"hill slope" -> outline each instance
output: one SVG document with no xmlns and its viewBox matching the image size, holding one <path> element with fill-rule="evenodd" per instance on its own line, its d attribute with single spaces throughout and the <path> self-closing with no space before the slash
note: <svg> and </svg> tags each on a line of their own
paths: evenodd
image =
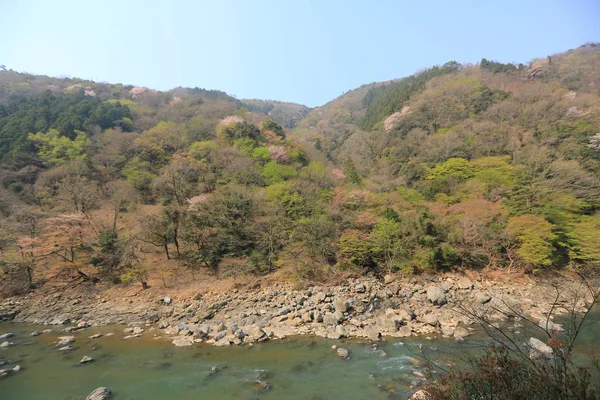
<svg viewBox="0 0 600 400">
<path fill-rule="evenodd" d="M 529 272 L 553 268 L 594 268 L 600 265 L 600 47 L 591 44 L 520 67 L 486 60 L 475 66 L 450 62 L 404 79 L 362 86 L 314 110 L 295 104 L 256 100 L 237 100 L 220 91 L 179 88 L 164 92 L 129 86 L 0 72 L 0 214 L 4 223 L 0 228 L 1 293 L 14 293 L 52 282 L 128 282 L 176 284 L 210 274 L 220 278 L 267 274 L 296 281 L 329 279 L 342 270 L 376 275 L 462 268 L 521 268 Z"/>
</svg>

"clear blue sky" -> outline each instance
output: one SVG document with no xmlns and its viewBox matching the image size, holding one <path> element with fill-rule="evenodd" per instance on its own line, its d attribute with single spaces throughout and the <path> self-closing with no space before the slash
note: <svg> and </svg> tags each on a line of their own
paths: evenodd
<svg viewBox="0 0 600 400">
<path fill-rule="evenodd" d="M 492 1 L 408 1 L 396 0 L 344 1 L 240 0 L 184 1 L 92 0 L 52 1 L 0 0 L 0 63 L 15 70 L 54 76 L 68 76 L 166 89 L 184 86 L 223 90 L 240 98 L 262 98 L 297 102 L 312 106 L 321 105 L 346 91 L 367 83 L 407 76 L 420 69 L 448 61 L 477 62 L 483 57 L 506 62 L 522 62 L 579 46 L 587 41 L 600 41 L 600 0 Z"/>
</svg>

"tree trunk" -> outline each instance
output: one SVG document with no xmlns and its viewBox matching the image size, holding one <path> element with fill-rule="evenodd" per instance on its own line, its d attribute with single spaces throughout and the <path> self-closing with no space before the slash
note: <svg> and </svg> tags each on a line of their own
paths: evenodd
<svg viewBox="0 0 600 400">
<path fill-rule="evenodd" d="M 165 253 L 168 260 L 170 259 L 170 257 L 168 248 L 168 244 L 165 240 L 164 247 Z"/>
</svg>

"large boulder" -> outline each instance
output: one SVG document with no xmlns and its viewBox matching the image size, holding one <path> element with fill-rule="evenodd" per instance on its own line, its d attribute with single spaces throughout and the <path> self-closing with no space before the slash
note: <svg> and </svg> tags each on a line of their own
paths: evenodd
<svg viewBox="0 0 600 400">
<path fill-rule="evenodd" d="M 337 298 L 334 302 L 334 306 L 335 310 L 341 312 L 341 313 L 345 313 L 349 308 L 349 302 L 342 298 Z"/>
<path fill-rule="evenodd" d="M 344 318 L 344 316 L 340 311 L 336 311 L 334 312 L 325 314 L 323 318 L 323 323 L 326 325 L 336 325 L 342 322 Z"/>
<path fill-rule="evenodd" d="M 543 355 L 548 355 L 552 354 L 553 351 L 551 347 L 546 344 L 542 341 L 538 339 L 531 337 L 529 341 L 529 343 L 533 350 L 537 351 Z"/>
<path fill-rule="evenodd" d="M 105 400 L 110 399 L 112 393 L 110 389 L 106 387 L 99 387 L 89 394 L 86 398 L 86 400 Z"/>
<path fill-rule="evenodd" d="M 489 294 L 482 292 L 479 291 L 475 293 L 474 298 L 475 302 L 482 304 L 488 303 L 491 299 L 491 297 Z"/>
<path fill-rule="evenodd" d="M 430 394 L 427 392 L 423 390 L 420 390 L 416 392 L 408 399 L 411 400 L 426 400 L 430 399 Z"/>
<path fill-rule="evenodd" d="M 439 286 L 432 286 L 427 289 L 427 298 L 432 304 L 436 305 L 441 306 L 447 303 L 447 300 L 444 289 Z"/>
<path fill-rule="evenodd" d="M 349 351 L 346 349 L 339 347 L 341 348 L 337 348 L 336 352 L 338 356 L 339 357 L 343 359 L 348 359 L 349 357 Z"/>
</svg>

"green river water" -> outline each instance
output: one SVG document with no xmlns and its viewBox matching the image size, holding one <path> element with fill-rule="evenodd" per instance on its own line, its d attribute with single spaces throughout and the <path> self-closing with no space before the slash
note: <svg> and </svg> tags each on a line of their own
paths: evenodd
<svg viewBox="0 0 600 400">
<path fill-rule="evenodd" d="M 166 340 L 153 339 L 154 332 L 147 331 L 141 338 L 123 340 L 123 326 L 91 328 L 71 334 L 62 333 L 60 327 L 36 337 L 28 336 L 35 330 L 40 331 L 49 327 L 12 324 L 0 324 L 0 333 L 12 332 L 16 335 L 9 339 L 15 346 L 0 350 L 0 360 L 6 363 L 1 369 L 18 364 L 24 369 L 0 379 L 0 400 L 83 399 L 98 386 L 107 386 L 113 390 L 113 398 L 117 400 L 134 399 L 209 399 L 213 400 L 274 399 L 324 400 L 339 399 L 405 399 L 411 394 L 410 387 L 421 379 L 415 372 L 421 368 L 413 364 L 421 343 L 432 356 L 447 360 L 447 353 L 464 354 L 472 353 L 486 339 L 469 337 L 465 343 L 460 345 L 449 339 L 431 338 L 389 339 L 381 343 L 374 349 L 372 344 L 356 340 L 336 341 L 310 337 L 297 337 L 258 344 L 251 346 L 219 348 L 201 344 L 190 347 L 177 348 Z M 584 349 L 596 349 L 595 344 L 600 332 L 600 325 L 594 321 L 594 327 L 585 331 L 583 337 Z M 59 336 L 74 335 L 76 349 L 65 354 L 58 351 L 54 344 Z M 350 359 L 344 360 L 337 357 L 331 345 L 342 346 L 350 351 Z M 98 339 L 88 339 L 95 333 L 115 332 L 114 336 L 105 336 Z M 78 363 L 85 354 L 95 360 L 87 365 Z M 258 379 L 271 385 L 267 391 L 255 383 Z M 220 371 L 211 375 L 213 365 Z"/>
</svg>

